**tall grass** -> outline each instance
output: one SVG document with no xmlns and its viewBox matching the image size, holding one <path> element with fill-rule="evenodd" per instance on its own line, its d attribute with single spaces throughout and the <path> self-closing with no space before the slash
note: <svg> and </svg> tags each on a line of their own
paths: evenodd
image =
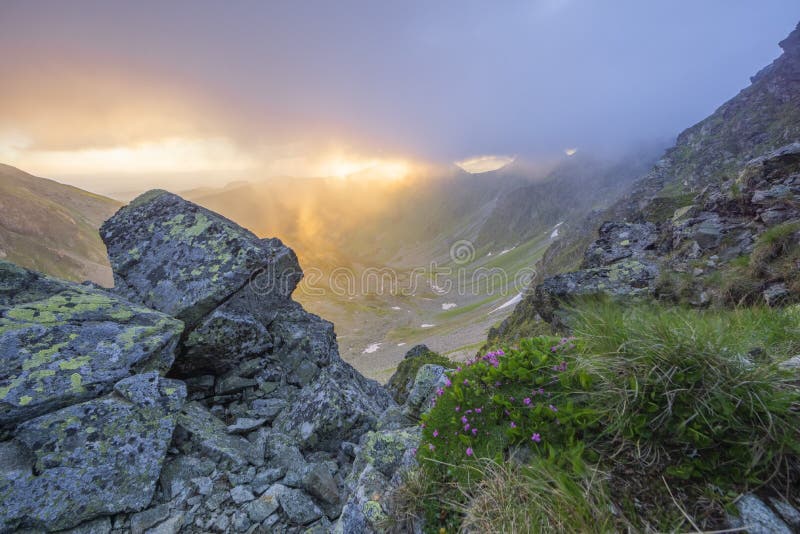
<svg viewBox="0 0 800 534">
<path fill-rule="evenodd" d="M 609 441 L 626 448 L 642 463 L 662 466 L 667 474 L 684 479 L 703 478 L 718 483 L 730 481 L 732 472 L 742 482 L 762 484 L 795 465 L 800 454 L 800 420 L 797 378 L 781 371 L 777 364 L 800 352 L 800 320 L 790 311 L 754 308 L 717 312 L 647 306 L 628 308 L 596 300 L 583 305 L 574 315 L 573 328 L 584 357 L 592 362 L 602 383 L 597 400 L 607 412 L 605 433 Z"/>
</svg>

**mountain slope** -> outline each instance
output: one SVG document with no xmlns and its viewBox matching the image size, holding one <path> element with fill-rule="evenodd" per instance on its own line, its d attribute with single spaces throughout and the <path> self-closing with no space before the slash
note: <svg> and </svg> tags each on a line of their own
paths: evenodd
<svg viewBox="0 0 800 534">
<path fill-rule="evenodd" d="M 105 247 L 99 237 L 98 227 L 122 205 L 116 201 L 50 180 L 36 177 L 10 166 L 0 164 L 0 257 L 25 267 L 73 281 L 91 280 L 106 286 L 112 285 L 113 281 Z"/>
<path fill-rule="evenodd" d="M 553 305 L 576 294 L 611 293 L 616 295 L 645 294 L 697 306 L 738 304 L 757 301 L 771 304 L 799 299 L 795 277 L 800 267 L 800 180 L 799 176 L 800 142 L 800 25 L 780 44 L 784 54 L 751 78 L 751 85 L 716 110 L 712 115 L 681 133 L 657 165 L 608 210 L 594 214 L 550 246 L 537 268 L 550 277 L 534 287 L 499 329 L 490 333 L 490 340 L 511 340 L 539 329 L 538 315 L 552 320 Z M 560 275 L 556 273 L 581 267 L 578 271 Z M 592 244 L 599 227 L 601 237 Z"/>
</svg>

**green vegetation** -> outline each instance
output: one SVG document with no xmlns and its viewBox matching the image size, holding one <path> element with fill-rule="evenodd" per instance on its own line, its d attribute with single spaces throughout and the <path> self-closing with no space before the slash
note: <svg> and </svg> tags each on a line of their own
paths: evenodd
<svg viewBox="0 0 800 534">
<path fill-rule="evenodd" d="M 777 365 L 800 352 L 800 310 L 751 308 L 725 311 L 703 311 L 642 305 L 626 308 L 603 301 L 589 301 L 572 310 L 570 322 L 575 338 L 540 337 L 521 341 L 517 347 L 487 354 L 452 374 L 449 385 L 438 392 L 436 404 L 425 417 L 419 471 L 411 475 L 396 498 L 401 513 L 424 515 L 429 530 L 465 528 L 503 532 L 533 531 L 600 532 L 631 529 L 665 531 L 720 528 L 733 500 L 742 492 L 753 489 L 796 499 L 800 461 L 800 389 L 797 380 Z"/>
<path fill-rule="evenodd" d="M 396 371 L 392 376 L 387 386 L 395 398 L 399 402 L 404 402 L 408 393 L 407 386 L 416 376 L 419 369 L 424 365 L 429 364 L 438 365 L 448 368 L 454 367 L 453 361 L 432 351 L 428 350 L 418 355 L 402 360 L 398 366 Z"/>
</svg>

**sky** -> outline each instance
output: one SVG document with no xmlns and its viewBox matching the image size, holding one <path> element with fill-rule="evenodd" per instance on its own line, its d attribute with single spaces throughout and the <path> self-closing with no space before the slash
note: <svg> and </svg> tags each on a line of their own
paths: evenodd
<svg viewBox="0 0 800 534">
<path fill-rule="evenodd" d="M 0 0 L 0 160 L 31 172 L 105 192 L 165 181 L 183 185 L 220 184 L 237 179 L 271 176 L 341 176 L 367 171 L 392 180 L 424 163 L 476 165 L 479 171 L 516 158 L 535 160 L 574 150 L 612 150 L 675 136 L 748 85 L 750 76 L 781 54 L 777 45 L 800 21 L 800 3 L 795 0 L 638 0 L 416 1 L 214 1 Z"/>
</svg>

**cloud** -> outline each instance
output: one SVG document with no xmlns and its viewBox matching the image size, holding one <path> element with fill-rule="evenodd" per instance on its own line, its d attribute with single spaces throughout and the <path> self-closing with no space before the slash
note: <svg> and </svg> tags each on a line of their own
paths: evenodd
<svg viewBox="0 0 800 534">
<path fill-rule="evenodd" d="M 468 158 L 454 163 L 467 172 L 474 174 L 492 171 L 502 168 L 509 164 L 515 160 L 515 156 L 495 155 L 485 155 Z"/>
</svg>

